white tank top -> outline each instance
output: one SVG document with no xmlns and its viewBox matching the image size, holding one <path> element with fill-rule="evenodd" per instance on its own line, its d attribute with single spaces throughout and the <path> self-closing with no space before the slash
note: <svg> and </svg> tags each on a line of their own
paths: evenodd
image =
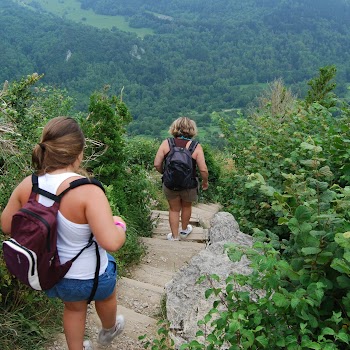
<svg viewBox="0 0 350 350">
<path fill-rule="evenodd" d="M 71 259 L 88 243 L 91 233 L 90 226 L 87 224 L 78 224 L 70 221 L 65 218 L 59 210 L 57 220 L 57 233 L 58 231 L 57 247 L 60 259 L 62 264 Z M 84 250 L 82 254 L 74 261 L 71 267 L 65 276 L 65 278 L 72 279 L 78 279 L 85 280 L 94 278 L 96 263 L 96 256 L 95 245 L 92 246 Z M 40 188 L 52 193 L 57 194 L 57 190 L 61 183 L 67 179 L 74 176 L 80 176 L 79 174 L 68 172 L 69 173 L 55 174 L 47 174 L 43 175 L 38 178 Z M 99 246 L 100 255 L 101 259 L 101 263 L 99 275 L 105 272 L 108 263 L 107 252 Z M 48 207 L 53 205 L 53 200 L 47 198 L 39 194 L 38 202 Z"/>
</svg>

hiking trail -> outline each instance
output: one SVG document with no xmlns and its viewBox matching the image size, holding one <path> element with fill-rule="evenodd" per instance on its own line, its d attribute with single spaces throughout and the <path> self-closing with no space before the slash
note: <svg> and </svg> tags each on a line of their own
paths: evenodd
<svg viewBox="0 0 350 350">
<path fill-rule="evenodd" d="M 132 267 L 129 271 L 128 277 L 121 277 L 117 283 L 118 314 L 123 314 L 126 321 L 125 329 L 121 335 L 115 338 L 109 346 L 102 346 L 97 343 L 97 335 L 101 327 L 99 319 L 95 311 L 94 305 L 89 306 L 86 329 L 86 337 L 92 341 L 95 350 L 107 349 L 122 350 L 144 350 L 142 343 L 138 340 L 139 336 L 146 334 L 149 340 L 156 338 L 158 327 L 157 322 L 162 319 L 166 319 L 166 315 L 162 315 L 161 305 L 165 294 L 164 285 L 171 280 L 178 270 L 189 262 L 193 256 L 206 247 L 211 218 L 220 210 L 219 204 L 205 204 L 199 203 L 193 206 L 190 223 L 193 227 L 192 233 L 180 241 L 166 241 L 166 236 L 170 231 L 168 219 L 168 211 L 153 210 L 152 215 L 155 222 L 152 238 L 140 238 L 146 247 L 146 254 L 142 259 L 140 263 Z M 67 348 L 63 330 L 46 350 L 67 350 Z"/>
</svg>

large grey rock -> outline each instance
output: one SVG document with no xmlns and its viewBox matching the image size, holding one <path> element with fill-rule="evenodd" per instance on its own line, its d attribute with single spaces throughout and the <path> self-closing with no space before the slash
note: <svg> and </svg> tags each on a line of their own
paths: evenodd
<svg viewBox="0 0 350 350">
<path fill-rule="evenodd" d="M 188 265 L 183 267 L 179 271 L 171 281 L 165 285 L 167 298 L 166 302 L 167 314 L 167 318 L 170 322 L 170 328 L 174 330 L 175 338 L 174 336 L 175 344 L 177 345 L 195 338 L 198 327 L 197 322 L 202 319 L 212 307 L 214 297 L 205 298 L 205 291 L 211 287 L 210 283 L 208 279 L 199 284 L 195 284 L 201 275 L 209 276 L 216 273 L 220 278 L 220 282 L 213 281 L 215 288 L 226 286 L 225 280 L 228 276 L 236 273 L 243 274 L 247 274 L 251 273 L 248 260 L 244 255 L 239 262 L 231 262 L 224 249 L 224 245 L 229 242 L 242 246 L 251 247 L 252 243 L 252 237 L 243 233 L 239 230 L 239 226 L 234 218 L 231 214 L 224 212 L 219 212 L 213 217 L 209 231 L 209 244 L 206 249 L 199 252 L 199 254 L 192 258 Z"/>
<path fill-rule="evenodd" d="M 220 212 L 215 215 L 211 221 L 211 227 L 209 233 L 209 241 L 211 245 L 218 242 L 233 242 L 240 245 L 246 246 L 250 246 L 252 241 L 251 236 L 244 234 L 240 231 L 239 226 L 237 222 L 231 214 L 226 212 Z"/>
</svg>

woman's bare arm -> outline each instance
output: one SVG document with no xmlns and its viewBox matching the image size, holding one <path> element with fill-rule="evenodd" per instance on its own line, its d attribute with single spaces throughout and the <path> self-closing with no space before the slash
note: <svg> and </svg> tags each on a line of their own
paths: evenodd
<svg viewBox="0 0 350 350">
<path fill-rule="evenodd" d="M 193 158 L 196 160 L 198 168 L 199 169 L 202 181 L 202 189 L 205 190 L 207 189 L 209 185 L 208 182 L 208 171 L 207 166 L 205 160 L 203 149 L 201 145 L 199 144 L 198 144 L 193 154 Z"/>
<path fill-rule="evenodd" d="M 154 162 L 154 166 L 158 172 L 162 174 L 163 172 L 163 163 L 165 156 L 170 150 L 169 145 L 167 140 L 164 140 L 160 146 L 155 157 Z"/>
</svg>

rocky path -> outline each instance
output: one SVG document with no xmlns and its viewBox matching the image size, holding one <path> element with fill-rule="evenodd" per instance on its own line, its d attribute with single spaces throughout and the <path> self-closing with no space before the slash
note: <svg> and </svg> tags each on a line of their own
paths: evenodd
<svg viewBox="0 0 350 350">
<path fill-rule="evenodd" d="M 153 211 L 152 216 L 157 221 L 151 238 L 142 238 L 142 242 L 146 245 L 147 254 L 140 263 L 131 269 L 129 277 L 122 277 L 117 284 L 118 314 L 123 314 L 126 321 L 125 331 L 109 345 L 104 347 L 97 344 L 97 335 L 100 328 L 100 323 L 93 304 L 89 309 L 87 324 L 87 336 L 93 343 L 95 349 L 144 350 L 142 343 L 138 340 L 139 336 L 146 334 L 149 339 L 153 339 L 156 335 L 158 328 L 157 322 L 161 319 L 165 319 L 162 308 L 162 301 L 165 295 L 164 287 L 167 282 L 171 281 L 176 272 L 201 250 L 205 248 L 211 219 L 219 209 L 219 204 L 197 204 L 193 209 L 190 222 L 193 226 L 193 232 L 185 239 L 181 241 L 166 241 L 166 234 L 170 232 L 167 211 Z M 67 350 L 63 333 L 45 350 Z"/>
</svg>

